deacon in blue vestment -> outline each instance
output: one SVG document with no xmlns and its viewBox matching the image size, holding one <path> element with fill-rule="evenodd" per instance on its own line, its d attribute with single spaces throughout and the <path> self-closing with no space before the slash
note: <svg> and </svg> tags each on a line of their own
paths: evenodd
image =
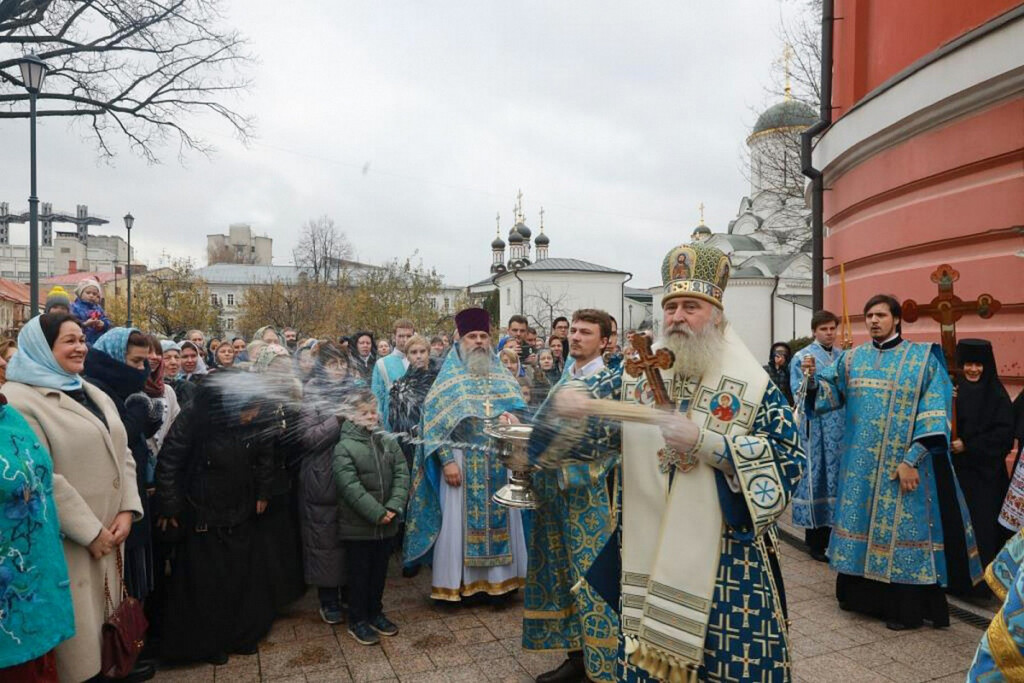
<svg viewBox="0 0 1024 683">
<path fill-rule="evenodd" d="M 981 568 L 970 520 L 950 463 L 949 444 L 952 389 L 941 351 L 936 345 L 904 341 L 900 335 L 901 308 L 896 298 L 879 294 L 868 301 L 863 311 L 872 342 L 842 353 L 834 365 L 816 370 L 816 409 L 820 414 L 845 406 L 847 422 L 844 447 L 839 470 L 838 494 L 829 549 L 830 564 L 837 572 L 837 596 L 841 607 L 882 617 L 893 631 L 919 627 L 925 618 L 937 627 L 949 625 L 948 608 L 943 587 L 979 581 Z M 808 355 L 802 365 L 814 371 L 815 361 Z"/>
<path fill-rule="evenodd" d="M 371 382 L 371 390 L 377 399 L 381 425 L 384 430 L 391 430 L 389 419 L 390 390 L 393 383 L 404 376 L 409 366 L 409 362 L 405 356 L 405 346 L 414 333 L 414 324 L 408 319 L 397 319 L 393 326 L 395 347 L 390 354 L 379 359 L 374 366 Z"/>
<path fill-rule="evenodd" d="M 783 589 L 772 538 L 776 518 L 783 512 L 801 475 L 804 457 L 790 406 L 727 321 L 720 306 L 730 270 L 729 258 L 719 250 L 697 242 L 672 248 L 663 262 L 663 344 L 675 354 L 671 367 L 659 369 L 670 405 L 653 410 L 654 391 L 633 352 L 600 383 L 610 383 L 613 401 L 592 399 L 594 391 L 572 391 L 572 382 L 553 395 L 554 411 L 568 420 L 591 415 L 585 430 L 559 430 L 537 461 L 547 468 L 559 450 L 580 460 L 593 442 L 614 445 L 613 433 L 618 430 L 621 447 L 621 533 L 613 535 L 588 572 L 586 581 L 620 609 L 620 657 L 616 678 L 621 681 L 791 681 Z M 619 577 L 612 587 L 604 579 L 611 572 Z"/>
<path fill-rule="evenodd" d="M 519 422 L 511 412 L 526 407 L 518 383 L 502 366 L 490 347 L 490 318 L 485 310 L 471 307 L 455 315 L 461 341 L 447 357 L 423 404 L 420 431 L 424 443 L 417 449 L 413 468 L 412 491 L 407 513 L 404 558 L 406 566 L 432 563 L 432 599 L 454 601 L 476 594 L 505 595 L 524 586 L 527 566 L 525 538 L 519 510 L 509 509 L 494 502 L 492 497 L 508 480 L 508 473 L 498 460 L 483 427 L 488 422 Z"/>
<path fill-rule="evenodd" d="M 1002 606 L 991 622 L 981 640 L 967 678 L 968 683 L 1013 683 L 1024 679 L 1024 529 L 1009 540 L 985 572 L 985 580 L 994 593 L 1003 601 Z"/>
<path fill-rule="evenodd" d="M 802 417 L 800 428 L 807 462 L 803 476 L 794 493 L 792 503 L 792 519 L 795 526 L 805 529 L 805 542 L 812 557 L 819 561 L 827 561 L 826 551 L 828 546 L 835 502 L 839 462 L 845 425 L 845 412 L 842 408 L 824 415 L 815 415 L 814 406 L 815 391 L 805 384 L 805 376 L 801 367 L 803 358 L 812 355 L 819 369 L 833 365 L 840 352 L 834 348 L 838 317 L 829 311 L 823 310 L 812 314 L 811 325 L 814 342 L 795 353 L 790 366 L 790 383 L 797 401 L 803 400 L 803 405 L 794 406 Z"/>
<path fill-rule="evenodd" d="M 564 462 L 557 468 L 542 470 L 534 474 L 533 487 L 542 505 L 534 513 L 528 540 L 529 556 L 522 641 L 524 649 L 567 651 L 568 659 L 555 669 L 537 676 L 537 683 L 577 682 L 586 678 L 592 681 L 614 682 L 620 623 L 615 609 L 600 597 L 591 586 L 581 581 L 613 534 L 616 523 L 610 500 L 609 476 L 618 462 L 618 429 L 606 429 L 607 423 L 593 422 L 594 429 L 581 440 L 575 454 L 582 462 Z M 606 365 L 614 320 L 604 311 L 583 308 L 574 313 L 570 334 L 570 353 L 574 362 L 569 376 L 554 386 L 553 392 L 570 382 L 595 398 L 618 397 L 618 375 Z M 536 438 L 531 440 L 532 457 L 539 458 L 564 425 L 552 415 L 552 403 L 545 402 L 535 419 Z"/>
</svg>

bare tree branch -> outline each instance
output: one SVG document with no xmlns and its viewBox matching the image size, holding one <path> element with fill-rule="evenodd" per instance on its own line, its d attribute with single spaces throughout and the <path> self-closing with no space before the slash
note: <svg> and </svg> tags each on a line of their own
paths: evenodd
<svg viewBox="0 0 1024 683">
<path fill-rule="evenodd" d="M 25 118 L 30 114 L 18 64 L 26 49 L 33 49 L 51 68 L 38 99 L 40 117 L 81 117 L 89 119 L 88 129 L 102 158 L 115 156 L 114 137 L 124 138 L 135 153 L 155 163 L 162 147 L 176 139 L 180 155 L 190 150 L 207 153 L 213 148 L 189 132 L 191 121 L 208 113 L 225 122 L 240 140 L 247 141 L 254 131 L 254 119 L 237 109 L 236 101 L 251 84 L 245 74 L 254 61 L 242 36 L 224 25 L 219 0 L 0 0 L 0 118 Z"/>
<path fill-rule="evenodd" d="M 330 217 L 323 215 L 318 218 L 309 220 L 301 229 L 298 243 L 293 253 L 295 265 L 306 269 L 315 282 L 340 282 L 344 268 L 344 260 L 351 257 L 353 250 L 344 232 L 339 231 Z"/>
</svg>

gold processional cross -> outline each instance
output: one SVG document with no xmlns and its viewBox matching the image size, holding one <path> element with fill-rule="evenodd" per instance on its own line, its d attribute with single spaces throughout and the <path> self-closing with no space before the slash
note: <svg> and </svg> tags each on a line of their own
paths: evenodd
<svg viewBox="0 0 1024 683">
<path fill-rule="evenodd" d="M 982 293 L 974 302 L 965 302 L 954 294 L 954 283 L 959 280 L 960 273 L 948 264 L 941 264 L 931 275 L 931 279 L 938 287 L 938 295 L 928 304 L 920 305 L 911 298 L 902 303 L 902 321 L 913 324 L 923 315 L 927 315 L 940 324 L 941 344 L 951 379 L 962 371 L 956 365 L 955 351 L 957 342 L 956 335 L 956 322 L 960 320 L 965 313 L 975 313 L 983 319 L 988 319 L 1000 310 L 1002 304 L 990 294 Z M 956 410 L 954 401 L 952 420 L 952 438 L 956 440 Z"/>
</svg>

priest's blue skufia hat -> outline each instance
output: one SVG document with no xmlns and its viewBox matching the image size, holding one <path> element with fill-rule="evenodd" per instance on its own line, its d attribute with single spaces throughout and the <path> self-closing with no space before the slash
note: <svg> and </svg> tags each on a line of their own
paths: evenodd
<svg viewBox="0 0 1024 683">
<path fill-rule="evenodd" d="M 680 297 L 690 297 L 702 299 L 722 308 L 722 299 L 730 274 L 730 266 L 729 257 L 719 249 L 699 243 L 690 243 L 677 246 L 670 250 L 665 257 L 662 267 L 663 291 L 662 305 L 672 299 Z"/>
</svg>

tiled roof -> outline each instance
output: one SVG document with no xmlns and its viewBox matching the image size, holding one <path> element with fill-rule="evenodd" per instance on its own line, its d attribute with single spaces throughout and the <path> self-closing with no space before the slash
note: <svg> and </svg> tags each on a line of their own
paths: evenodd
<svg viewBox="0 0 1024 683">
<path fill-rule="evenodd" d="M 629 274 L 624 271 L 576 259 L 568 258 L 550 258 L 541 260 L 519 270 L 524 271 L 572 271 L 613 273 Z"/>
</svg>

